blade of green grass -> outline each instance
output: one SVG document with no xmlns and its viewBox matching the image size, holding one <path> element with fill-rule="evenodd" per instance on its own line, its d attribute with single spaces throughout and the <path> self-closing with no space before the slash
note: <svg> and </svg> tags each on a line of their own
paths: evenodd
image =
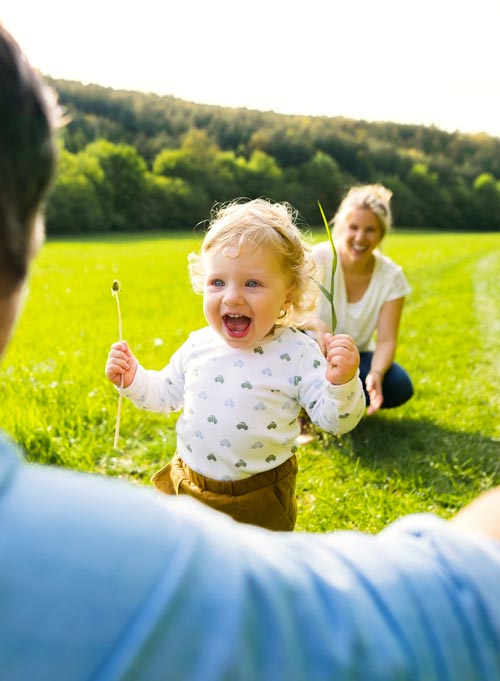
<svg viewBox="0 0 500 681">
<path fill-rule="evenodd" d="M 331 248 L 332 252 L 332 266 L 330 286 L 330 291 L 327 291 L 326 288 L 317 282 L 320 289 L 330 303 L 332 320 L 332 333 L 334 333 L 337 325 L 337 317 L 334 302 L 334 278 L 337 266 L 337 253 L 329 225 L 322 207 L 321 203 L 318 201 L 319 208 Z"/>
</svg>

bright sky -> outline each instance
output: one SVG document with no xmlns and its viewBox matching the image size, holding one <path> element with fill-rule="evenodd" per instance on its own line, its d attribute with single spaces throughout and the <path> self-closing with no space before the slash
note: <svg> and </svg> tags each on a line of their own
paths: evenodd
<svg viewBox="0 0 500 681">
<path fill-rule="evenodd" d="M 52 0 L 1 0 L 0 20 L 21 44 L 31 62 L 44 73 L 56 77 L 126 89 L 167 94 L 195 102 L 286 113 L 320 115 L 433 125 L 449 131 L 486 132 L 500 137 L 500 0 L 417 0 L 252 0 L 243 3 L 236 0 L 90 0 L 79 2 Z"/>
</svg>

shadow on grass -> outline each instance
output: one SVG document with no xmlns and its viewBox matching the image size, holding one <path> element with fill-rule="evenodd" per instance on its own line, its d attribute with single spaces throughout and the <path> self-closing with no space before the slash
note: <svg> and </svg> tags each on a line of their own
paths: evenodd
<svg viewBox="0 0 500 681">
<path fill-rule="evenodd" d="M 296 529 L 310 531 L 326 531 L 332 529 L 358 529 L 371 532 L 378 531 L 397 518 L 412 513 L 432 512 L 448 518 L 482 491 L 500 483 L 500 442 L 480 434 L 447 429 L 425 419 L 403 419 L 387 414 L 378 414 L 363 420 L 351 433 L 338 438 L 325 433 L 317 434 L 317 439 L 299 449 L 299 471 L 297 483 L 299 516 Z"/>
<path fill-rule="evenodd" d="M 423 485 L 442 493 L 449 487 L 454 488 L 470 485 L 472 489 L 481 489 L 500 484 L 500 441 L 475 433 L 446 429 L 426 419 L 397 419 L 380 414 L 362 420 L 355 430 L 346 436 L 336 439 L 326 435 L 321 435 L 325 448 L 332 447 L 356 460 L 358 466 L 387 475 L 397 474 L 399 478 L 413 480 L 416 487 Z"/>
</svg>

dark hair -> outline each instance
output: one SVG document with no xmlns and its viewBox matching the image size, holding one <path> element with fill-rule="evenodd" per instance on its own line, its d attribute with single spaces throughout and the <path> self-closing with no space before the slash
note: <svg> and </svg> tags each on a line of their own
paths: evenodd
<svg viewBox="0 0 500 681">
<path fill-rule="evenodd" d="M 55 107 L 51 105 L 48 88 L 30 65 L 19 46 L 9 33 L 0 24 L 0 284 L 2 292 L 9 291 L 17 286 L 26 276 L 35 220 L 55 170 L 57 154 L 53 129 Z"/>
</svg>

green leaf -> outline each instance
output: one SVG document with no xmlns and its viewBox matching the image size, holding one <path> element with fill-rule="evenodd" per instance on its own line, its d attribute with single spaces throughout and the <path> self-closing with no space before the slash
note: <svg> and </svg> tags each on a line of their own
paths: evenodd
<svg viewBox="0 0 500 681">
<path fill-rule="evenodd" d="M 313 280 L 317 285 L 320 289 L 326 298 L 330 303 L 332 306 L 332 297 L 329 291 L 320 283 L 314 279 Z"/>
</svg>

